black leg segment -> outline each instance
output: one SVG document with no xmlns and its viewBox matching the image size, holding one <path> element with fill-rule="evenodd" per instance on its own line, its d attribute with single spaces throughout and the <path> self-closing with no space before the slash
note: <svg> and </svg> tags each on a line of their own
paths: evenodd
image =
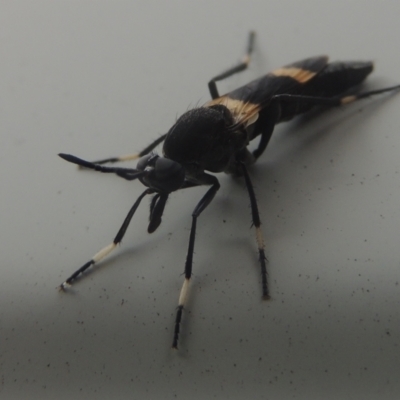
<svg viewBox="0 0 400 400">
<path fill-rule="evenodd" d="M 159 193 L 161 194 L 156 194 L 153 198 L 150 207 L 150 220 L 148 228 L 148 233 L 153 233 L 158 227 L 161 223 L 161 218 L 163 214 L 166 203 L 168 199 L 169 194 L 167 193 Z"/>
<path fill-rule="evenodd" d="M 218 88 L 217 90 L 216 82 L 222 80 L 231 76 L 246 69 L 250 62 L 251 54 L 253 50 L 255 37 L 255 32 L 251 31 L 249 35 L 248 44 L 246 54 L 241 62 L 237 65 L 212 78 L 208 84 L 209 89 L 212 99 L 215 99 L 219 97 Z"/>
<path fill-rule="evenodd" d="M 259 260 L 261 268 L 262 290 L 264 300 L 270 298 L 268 286 L 268 278 L 266 266 L 267 260 L 265 255 L 263 235 L 261 229 L 261 223 L 254 189 L 252 184 L 246 167 L 244 163 L 241 163 L 243 175 L 244 177 L 250 200 L 252 214 L 252 218 L 253 224 L 256 230 L 256 239 L 258 247 L 259 255 Z"/>
<path fill-rule="evenodd" d="M 210 203 L 212 201 L 220 186 L 218 180 L 215 176 L 204 174 L 203 175 L 204 184 L 211 184 L 212 186 L 206 193 L 197 205 L 192 214 L 192 222 L 187 257 L 186 259 L 184 275 L 185 275 L 184 282 L 179 296 L 177 312 L 176 316 L 172 348 L 177 349 L 179 337 L 181 321 L 184 308 L 186 301 L 189 285 L 192 273 L 193 256 L 195 240 L 197 219 L 202 212 Z"/>
<path fill-rule="evenodd" d="M 266 111 L 261 112 L 259 119 L 256 123 L 254 130 L 255 135 L 258 135 L 261 131 L 261 138 L 257 148 L 253 151 L 253 155 L 255 159 L 261 156 L 265 150 L 270 140 L 274 130 L 274 128 L 279 119 L 280 113 L 280 107 L 279 102 L 272 102 Z"/>
<path fill-rule="evenodd" d="M 127 215 L 122 225 L 114 239 L 113 242 L 102 249 L 91 258 L 93 259 L 90 260 L 77 270 L 65 281 L 59 286 L 60 290 L 64 290 L 70 286 L 78 277 L 80 275 L 90 267 L 97 263 L 113 251 L 116 247 L 122 240 L 130 223 L 132 218 L 138 207 L 142 199 L 148 194 L 152 193 L 152 189 L 146 189 L 139 197 L 134 204 Z"/>
<path fill-rule="evenodd" d="M 304 104 L 316 106 L 339 106 L 351 103 L 355 101 L 379 94 L 400 90 L 400 85 L 359 93 L 353 95 L 339 96 L 329 98 L 316 96 L 297 95 L 289 94 L 281 94 L 272 96 L 271 101 L 288 102 L 292 102 L 300 104 Z"/>
</svg>

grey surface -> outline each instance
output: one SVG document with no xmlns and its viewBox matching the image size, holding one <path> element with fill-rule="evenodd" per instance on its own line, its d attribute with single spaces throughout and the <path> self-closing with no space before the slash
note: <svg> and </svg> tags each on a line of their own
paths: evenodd
<svg viewBox="0 0 400 400">
<path fill-rule="evenodd" d="M 223 93 L 277 66 L 312 55 L 328 53 L 334 59 L 375 59 L 377 68 L 366 87 L 373 88 L 400 83 L 398 1 L 203 1 L 199 2 L 1 1 L 0 9 L 1 75 L 0 79 L 1 189 L 0 394 L 0 399 L 175 398 L 198 399 L 393 399 L 399 397 L 400 249 L 399 240 L 400 96 L 386 96 L 279 126 L 267 152 L 251 171 L 260 206 L 269 261 L 272 301 L 262 303 L 254 233 L 250 228 L 248 200 L 242 181 L 221 175 L 221 191 L 199 220 L 189 311 L 184 316 L 181 350 L 174 352 L 170 349 L 175 309 L 181 284 L 192 210 L 205 189 L 193 189 L 171 196 L 161 228 L 151 236 L 146 234 L 147 204 L 139 210 L 119 250 L 65 295 L 55 289 L 67 276 L 113 238 L 132 203 L 142 190 L 141 184 L 79 170 L 56 157 L 57 152 L 69 152 L 89 159 L 127 153 L 140 149 L 168 129 L 179 114 L 208 99 L 206 81 L 242 57 L 248 30 L 255 29 L 258 33 L 254 59 L 249 71 L 220 85 Z"/>
</svg>

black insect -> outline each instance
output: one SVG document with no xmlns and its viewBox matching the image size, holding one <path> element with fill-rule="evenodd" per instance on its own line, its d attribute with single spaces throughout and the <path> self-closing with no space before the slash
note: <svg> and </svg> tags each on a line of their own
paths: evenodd
<svg viewBox="0 0 400 400">
<path fill-rule="evenodd" d="M 179 298 L 174 330 L 172 347 L 177 349 L 183 311 L 191 278 L 197 219 L 202 212 L 212 201 L 220 186 L 218 179 L 213 173 L 223 172 L 243 176 L 250 200 L 253 222 L 255 229 L 261 270 L 262 294 L 264 299 L 269 299 L 269 294 L 264 244 L 258 208 L 248 169 L 266 149 L 276 124 L 288 120 L 317 106 L 335 107 L 374 95 L 399 89 L 400 85 L 357 94 L 356 89 L 373 69 L 372 62 L 338 62 L 328 63 L 328 57 L 322 56 L 309 58 L 280 68 L 222 96 L 218 93 L 216 82 L 246 69 L 249 63 L 255 36 L 252 31 L 249 36 L 246 56 L 241 63 L 212 79 L 208 84 L 212 99 L 203 106 L 189 110 L 180 117 L 168 132 L 160 137 L 138 154 L 88 162 L 71 155 L 59 154 L 63 159 L 83 167 L 106 173 L 113 173 L 127 180 L 139 179 L 146 188 L 131 208 L 113 242 L 98 252 L 94 257 L 75 272 L 59 287 L 63 290 L 70 286 L 84 271 L 104 258 L 121 242 L 132 218 L 142 199 L 147 195 L 153 195 L 150 204 L 149 233 L 154 232 L 160 224 L 168 197 L 174 191 L 202 185 L 210 186 L 193 211 L 191 229 L 184 273 L 185 278 Z M 135 159 L 140 158 L 135 169 L 103 166 L 102 164 Z M 252 153 L 247 149 L 248 143 L 260 135 L 258 147 Z M 163 157 L 151 151 L 163 141 Z"/>
</svg>

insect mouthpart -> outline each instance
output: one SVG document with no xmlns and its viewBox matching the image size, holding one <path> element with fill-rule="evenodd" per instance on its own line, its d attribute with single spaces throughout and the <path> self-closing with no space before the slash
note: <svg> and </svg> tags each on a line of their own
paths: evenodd
<svg viewBox="0 0 400 400">
<path fill-rule="evenodd" d="M 137 164 L 137 169 L 140 171 L 149 171 L 146 175 L 140 178 L 140 181 L 146 186 L 158 192 L 169 193 L 177 190 L 181 188 L 185 179 L 185 170 L 183 166 L 177 162 L 157 155 L 156 153 L 150 153 L 139 160 Z"/>
</svg>

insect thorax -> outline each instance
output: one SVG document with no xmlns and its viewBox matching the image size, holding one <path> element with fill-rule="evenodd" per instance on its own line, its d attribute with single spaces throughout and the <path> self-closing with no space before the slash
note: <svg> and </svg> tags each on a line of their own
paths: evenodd
<svg viewBox="0 0 400 400">
<path fill-rule="evenodd" d="M 180 163 L 188 170 L 192 169 L 202 171 L 221 172 L 227 169 L 233 161 L 235 154 L 246 147 L 248 141 L 247 132 L 241 127 L 234 126 L 234 119 L 228 108 L 222 105 L 214 105 L 210 107 L 202 107 L 191 110 L 182 115 L 171 128 L 166 137 L 163 148 L 163 152 L 166 157 Z"/>
</svg>

